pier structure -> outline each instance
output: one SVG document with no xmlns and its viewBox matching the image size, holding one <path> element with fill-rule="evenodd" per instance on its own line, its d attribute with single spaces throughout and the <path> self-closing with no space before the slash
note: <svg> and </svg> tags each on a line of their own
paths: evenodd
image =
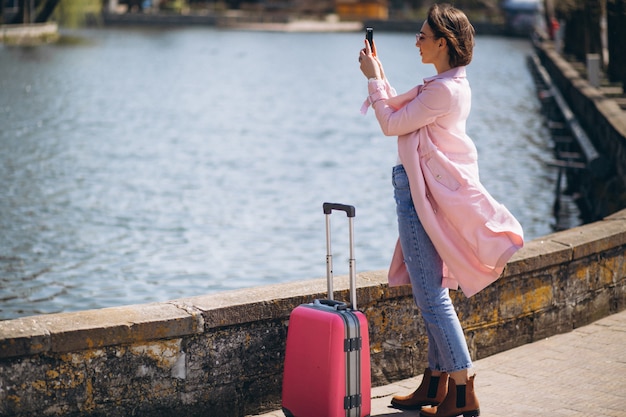
<svg viewBox="0 0 626 417">
<path fill-rule="evenodd" d="M 535 54 L 530 59 L 530 64 L 538 83 L 539 97 L 543 104 L 548 126 L 553 135 L 555 160 L 553 164 L 558 170 L 557 190 L 555 200 L 555 214 L 558 218 L 557 207 L 561 194 L 561 177 L 569 195 L 574 198 L 580 211 L 583 223 L 593 222 L 626 207 L 626 95 L 621 85 L 595 82 L 588 77 L 589 71 L 583 64 L 569 60 L 556 50 L 554 41 L 535 42 Z"/>
</svg>

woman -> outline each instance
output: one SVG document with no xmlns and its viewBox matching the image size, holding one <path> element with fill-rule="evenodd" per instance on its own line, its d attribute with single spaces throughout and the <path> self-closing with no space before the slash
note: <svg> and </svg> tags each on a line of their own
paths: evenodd
<svg viewBox="0 0 626 417">
<path fill-rule="evenodd" d="M 523 246 L 523 233 L 520 225 L 507 209 L 492 198 L 479 181 L 476 148 L 464 130 L 471 105 L 471 93 L 464 68 L 471 62 L 474 43 L 474 29 L 463 12 L 447 4 L 435 4 L 429 9 L 428 16 L 417 36 L 416 43 L 423 63 L 434 64 L 437 74 L 403 95 L 396 95 L 385 77 L 382 65 L 367 41 L 359 56 L 361 70 L 368 80 L 369 95 L 364 107 L 372 106 L 384 134 L 398 137 L 398 165 L 393 168 L 394 195 L 397 209 L 399 236 L 389 273 L 389 286 L 411 283 L 415 302 L 424 319 L 428 338 L 428 365 L 420 386 L 410 395 L 393 397 L 392 405 L 399 408 L 420 409 L 420 416 L 452 417 L 462 414 L 466 417 L 479 416 L 479 403 L 474 390 L 474 376 L 471 372 L 472 363 L 463 331 L 449 296 L 449 289 L 461 288 L 468 298 L 498 279 L 512 254 Z"/>
</svg>

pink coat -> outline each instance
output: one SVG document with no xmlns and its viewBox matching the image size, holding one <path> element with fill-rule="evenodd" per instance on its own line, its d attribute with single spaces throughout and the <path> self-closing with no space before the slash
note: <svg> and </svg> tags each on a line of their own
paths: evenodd
<svg viewBox="0 0 626 417">
<path fill-rule="evenodd" d="M 442 274 L 442 286 L 454 289 L 461 288 L 466 296 L 470 297 L 498 279 L 511 256 L 524 245 L 522 227 L 512 214 L 492 197 L 480 182 L 475 145 L 464 131 L 471 104 L 471 92 L 466 76 L 465 67 L 458 67 L 424 80 L 424 84 L 416 87 L 404 94 L 397 96 L 387 81 L 369 81 L 369 99 L 383 132 L 386 136 L 398 136 L 398 155 L 408 175 L 412 197 L 418 216 L 444 263 Z M 410 283 L 401 248 L 398 240 L 393 256 L 388 277 L 390 286 Z"/>
</svg>

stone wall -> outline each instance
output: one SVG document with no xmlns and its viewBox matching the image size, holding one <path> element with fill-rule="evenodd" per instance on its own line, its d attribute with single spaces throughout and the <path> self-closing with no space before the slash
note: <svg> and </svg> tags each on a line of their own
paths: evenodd
<svg viewBox="0 0 626 417">
<path fill-rule="evenodd" d="M 299 304 L 325 297 L 325 279 L 311 280 L 201 296 L 159 303 L 29 317 L 0 322 L 0 416 L 172 416 L 245 416 L 280 407 L 282 368 L 289 313 Z M 626 213 L 626 209 L 601 221 L 530 241 L 510 261 L 501 279 L 474 297 L 467 299 L 460 293 L 454 293 L 455 306 L 462 321 L 473 358 L 478 359 L 559 333 L 565 332 L 626 308 Z M 370 326 L 372 381 L 375 386 L 420 374 L 426 364 L 426 337 L 421 319 L 415 310 L 409 286 L 388 288 L 384 271 L 358 273 L 358 303 L 367 316 Z M 348 277 L 339 277 L 335 286 L 338 299 L 347 299 Z"/>
</svg>

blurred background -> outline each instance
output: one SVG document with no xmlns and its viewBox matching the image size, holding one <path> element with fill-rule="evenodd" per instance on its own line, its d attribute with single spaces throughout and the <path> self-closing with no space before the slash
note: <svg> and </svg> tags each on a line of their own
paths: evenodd
<svg viewBox="0 0 626 417">
<path fill-rule="evenodd" d="M 2 0 L 3 42 L 0 49 L 0 320 L 32 315 L 165 300 L 267 284 L 316 278 L 325 276 L 324 200 L 356 205 L 355 229 L 357 270 L 387 269 L 397 234 L 390 174 L 396 159 L 395 138 L 383 137 L 373 115 L 358 112 L 368 92 L 357 62 L 365 25 L 375 27 L 375 40 L 389 80 L 402 93 L 435 73 L 433 67 L 421 64 L 414 39 L 431 1 L 198 1 Z M 623 2 L 539 1 L 457 1 L 477 27 L 476 51 L 468 72 L 474 98 L 467 131 L 478 147 L 481 178 L 487 189 L 522 222 L 527 240 L 590 221 L 573 201 L 557 221 L 554 211 L 557 172 L 552 165 L 552 139 L 527 61 L 537 39 L 551 40 L 572 61 L 594 51 L 600 53 L 606 82 L 621 87 L 624 54 L 615 54 L 615 22 L 623 22 Z M 336 274 L 347 273 L 347 226 L 338 214 L 333 223 Z"/>
</svg>

